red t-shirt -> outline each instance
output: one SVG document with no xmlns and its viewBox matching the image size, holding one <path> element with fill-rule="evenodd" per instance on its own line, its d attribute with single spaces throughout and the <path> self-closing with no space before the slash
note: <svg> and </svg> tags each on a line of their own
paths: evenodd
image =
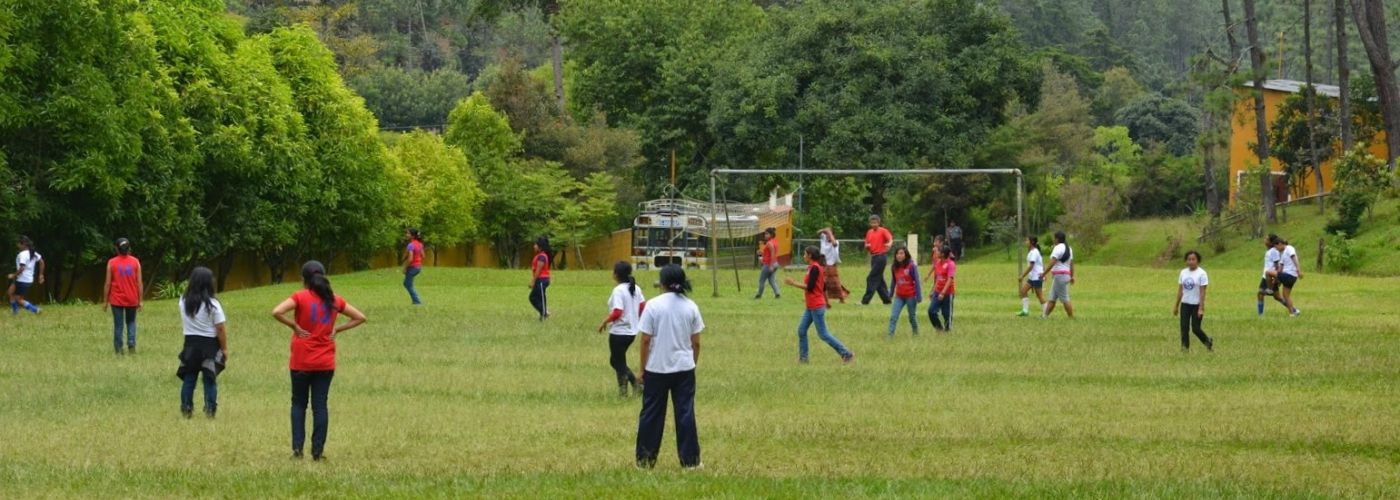
<svg viewBox="0 0 1400 500">
<path fill-rule="evenodd" d="M 914 271 L 915 267 L 911 264 L 903 267 L 894 267 L 893 270 L 895 288 L 895 292 L 898 297 L 906 299 L 914 298 L 918 293 L 915 283 L 916 277 Z"/>
<path fill-rule="evenodd" d="M 776 251 L 777 253 L 776 243 L 770 239 L 764 243 L 761 252 L 761 261 L 764 266 L 769 266 L 775 263 L 776 259 Z"/>
<path fill-rule="evenodd" d="M 933 290 L 935 295 L 941 293 L 951 296 L 955 294 L 956 286 L 955 278 L 956 266 L 955 262 L 951 259 L 943 259 L 935 265 L 935 286 Z"/>
<path fill-rule="evenodd" d="M 886 253 L 889 247 L 889 243 L 893 241 L 893 236 L 885 227 L 878 227 L 873 229 L 868 230 L 865 239 L 868 251 L 873 255 Z"/>
<path fill-rule="evenodd" d="M 327 309 L 323 300 L 312 291 L 304 289 L 293 294 L 290 298 L 296 303 L 295 312 L 295 321 L 300 328 L 310 333 L 309 338 L 303 338 L 293 335 L 291 343 L 290 369 L 296 371 L 327 371 L 335 369 L 335 343 L 332 336 L 339 313 L 345 309 L 345 300 L 337 294 L 334 301 L 334 308 Z"/>
<path fill-rule="evenodd" d="M 116 307 L 136 307 L 140 305 L 141 301 L 140 291 L 138 283 L 141 271 L 139 259 L 129 255 L 119 255 L 110 259 L 108 263 L 111 283 L 109 295 L 107 299 L 109 304 Z"/>
<path fill-rule="evenodd" d="M 804 293 L 807 310 L 813 310 L 822 309 L 827 307 L 827 302 L 825 292 L 825 270 L 820 266 L 813 264 L 809 264 L 807 271 L 807 277 L 804 283 L 806 290 Z M 811 279 L 815 279 L 815 286 L 812 286 Z"/>
<path fill-rule="evenodd" d="M 407 249 L 410 258 L 408 267 L 418 268 L 422 266 L 423 256 L 423 244 L 417 240 L 413 240 L 408 244 Z"/>
<path fill-rule="evenodd" d="M 532 268 L 537 274 L 538 278 L 543 279 L 551 278 L 550 272 L 551 266 L 549 255 L 544 252 L 540 252 L 535 256 L 532 264 Z"/>
</svg>

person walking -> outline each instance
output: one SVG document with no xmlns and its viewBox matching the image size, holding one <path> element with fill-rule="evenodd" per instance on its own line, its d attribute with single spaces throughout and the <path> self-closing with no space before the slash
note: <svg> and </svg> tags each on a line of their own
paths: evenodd
<svg viewBox="0 0 1400 500">
<path fill-rule="evenodd" d="M 1199 267 L 1201 259 L 1199 252 L 1192 250 L 1186 253 L 1185 260 L 1187 267 L 1180 271 L 1178 282 L 1179 286 L 1173 313 L 1180 318 L 1180 338 L 1182 352 L 1188 351 L 1190 346 L 1190 333 L 1194 333 L 1208 351 L 1213 351 L 1214 340 L 1205 334 L 1201 326 L 1205 312 L 1206 291 L 1209 284 L 1208 276 L 1205 270 Z"/>
<path fill-rule="evenodd" d="M 1276 267 L 1276 279 L 1279 286 L 1277 290 L 1281 296 L 1280 301 L 1290 310 L 1291 316 L 1296 317 L 1301 314 L 1293 300 L 1291 294 L 1298 280 L 1302 278 L 1301 268 L 1297 256 L 1297 250 L 1284 239 L 1278 238 L 1273 248 L 1278 252 L 1278 263 Z"/>
<path fill-rule="evenodd" d="M 643 374 L 638 380 L 643 395 L 635 449 L 637 467 L 648 469 L 655 467 L 664 432 L 668 396 L 674 404 L 677 449 L 681 468 L 696 469 L 703 467 L 694 406 L 696 387 L 695 371 L 700 353 L 700 334 L 705 328 L 698 306 L 686 296 L 692 288 L 681 266 L 672 264 L 663 267 L 660 273 L 660 283 L 663 293 L 651 301 L 640 316 L 638 328 L 642 335 L 640 351 Z"/>
<path fill-rule="evenodd" d="M 947 333 L 952 330 L 953 300 L 956 289 L 955 284 L 956 264 L 951 255 L 952 251 L 949 246 L 945 245 L 935 249 L 935 264 L 932 273 L 934 278 L 928 315 L 935 330 Z M 942 315 L 942 321 L 938 318 Z"/>
<path fill-rule="evenodd" d="M 887 335 L 890 339 L 894 337 L 898 321 L 903 310 L 907 308 L 909 321 L 914 337 L 919 334 L 917 315 L 917 305 L 923 295 L 917 265 L 911 257 L 908 248 L 899 245 L 894 251 L 894 260 L 892 266 L 892 281 L 894 285 L 893 296 L 893 302 Z"/>
<path fill-rule="evenodd" d="M 831 227 L 819 230 L 820 249 L 825 265 L 825 292 L 828 299 L 836 299 L 843 305 L 850 291 L 840 282 L 839 269 L 841 261 L 839 240 L 835 237 Z"/>
<path fill-rule="evenodd" d="M 1052 286 L 1050 298 L 1044 307 L 1042 318 L 1048 318 L 1055 308 L 1056 302 L 1063 303 L 1065 311 L 1069 318 L 1074 319 L 1073 310 L 1070 298 L 1069 288 L 1075 281 L 1072 249 L 1067 243 L 1065 234 L 1061 231 L 1054 234 L 1055 245 L 1052 249 L 1050 262 L 1051 266 Z"/>
<path fill-rule="evenodd" d="M 539 236 L 534 244 L 534 250 L 536 254 L 532 260 L 531 267 L 532 271 L 531 290 L 529 297 L 529 301 L 539 315 L 539 320 L 543 321 L 549 317 L 547 298 L 547 290 L 551 282 L 552 253 L 548 236 Z"/>
<path fill-rule="evenodd" d="M 217 411 L 217 378 L 226 365 L 229 354 L 225 312 L 216 296 L 212 270 L 204 267 L 197 267 L 191 272 L 185 292 L 178 303 L 183 327 L 184 341 L 176 376 L 182 380 L 181 393 L 181 412 L 185 419 L 193 417 L 194 391 L 198 377 L 203 376 L 204 401 L 203 410 L 206 418 L 214 419 Z"/>
<path fill-rule="evenodd" d="M 758 252 L 761 267 L 757 293 L 753 299 L 761 299 L 766 285 L 771 286 L 775 300 L 780 298 L 780 290 L 777 282 L 776 275 L 778 268 L 777 256 L 776 229 L 771 227 L 760 233 L 760 248 Z"/>
<path fill-rule="evenodd" d="M 636 377 L 627 364 L 626 353 L 635 340 L 641 314 L 645 308 L 645 299 L 634 278 L 632 265 L 625 261 L 619 261 L 614 265 L 613 276 L 616 285 L 612 291 L 607 304 L 610 311 L 608 316 L 599 327 L 598 332 L 609 331 L 610 364 L 615 372 L 619 396 L 627 397 L 629 384 L 634 393 L 640 393 Z"/>
<path fill-rule="evenodd" d="M 109 259 L 106 270 L 103 291 L 104 309 L 110 309 L 113 317 L 113 345 L 117 355 L 123 354 L 122 332 L 125 327 L 127 354 L 134 354 L 136 350 L 137 311 L 141 310 L 144 293 L 144 286 L 140 261 L 132 255 L 132 244 L 127 238 L 119 238 L 115 243 L 117 255 Z"/>
<path fill-rule="evenodd" d="M 946 234 L 951 245 L 951 253 L 949 258 L 953 260 L 958 260 L 962 258 L 963 254 L 963 231 L 956 221 L 949 220 L 947 224 Z"/>
<path fill-rule="evenodd" d="M 1022 317 L 1029 316 L 1029 292 L 1033 290 L 1041 308 L 1044 309 L 1045 301 L 1042 290 L 1043 286 L 1044 264 L 1038 241 L 1038 236 L 1028 236 L 1025 241 L 1028 251 L 1026 259 L 1027 267 L 1019 279 L 1022 308 L 1017 316 Z"/>
<path fill-rule="evenodd" d="M 34 284 L 43 284 L 45 280 L 45 263 L 32 240 L 26 236 L 19 236 L 16 243 L 18 251 L 16 258 L 16 272 L 9 274 L 8 278 L 11 282 L 7 291 L 7 295 L 13 315 L 19 315 L 18 310 L 22 308 L 36 315 L 41 313 L 41 308 L 26 300 L 27 294 Z"/>
<path fill-rule="evenodd" d="M 1286 308 L 1291 314 L 1294 308 L 1283 299 L 1278 278 L 1281 268 L 1281 254 L 1278 248 L 1278 243 L 1281 239 L 1276 234 L 1268 234 L 1265 240 L 1266 251 L 1264 256 L 1263 271 L 1257 295 L 1257 315 L 1262 318 L 1264 314 L 1265 304 L 1264 297 L 1269 296 Z"/>
<path fill-rule="evenodd" d="M 878 294 L 883 304 L 887 305 L 891 304 L 890 294 L 885 281 L 884 274 L 887 263 L 887 253 L 893 242 L 893 237 L 889 230 L 881 226 L 882 220 L 879 215 L 872 215 L 869 219 L 869 228 L 865 237 L 865 248 L 870 256 L 870 271 L 867 277 L 867 288 L 861 302 L 862 305 L 868 305 L 874 296 Z"/>
<path fill-rule="evenodd" d="M 289 364 L 291 384 L 291 443 L 294 458 L 302 458 L 305 439 L 306 408 L 309 400 L 313 413 L 312 454 L 313 460 L 322 461 L 328 432 L 328 395 L 336 367 L 336 342 L 342 333 L 366 323 L 365 315 L 333 292 L 322 263 L 315 260 L 306 262 L 302 268 L 303 288 L 275 307 L 272 312 L 273 318 L 292 330 Z M 338 317 L 343 314 L 351 320 L 337 326 Z M 289 312 L 295 313 L 293 318 L 286 317 Z"/>
<path fill-rule="evenodd" d="M 421 272 L 424 250 L 421 234 L 418 229 L 411 228 L 406 230 L 405 236 L 408 242 L 403 263 L 404 287 L 408 292 L 412 305 L 422 305 L 420 297 L 415 287 L 415 279 Z"/>
<path fill-rule="evenodd" d="M 803 253 L 808 265 L 804 283 L 799 283 L 791 278 L 784 280 L 788 285 L 803 289 L 805 301 L 805 310 L 797 328 L 798 344 L 798 362 L 804 364 L 808 362 L 808 330 L 815 323 L 819 338 L 832 347 L 845 363 L 849 364 L 854 358 L 854 354 L 845 347 L 835 336 L 830 333 L 825 320 L 825 314 L 828 307 L 824 288 L 825 284 L 819 248 L 809 245 Z"/>
</svg>

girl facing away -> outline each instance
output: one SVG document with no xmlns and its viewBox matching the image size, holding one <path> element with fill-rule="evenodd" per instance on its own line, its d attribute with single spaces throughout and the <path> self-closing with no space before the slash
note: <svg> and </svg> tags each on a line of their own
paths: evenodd
<svg viewBox="0 0 1400 500">
<path fill-rule="evenodd" d="M 613 277 L 617 284 L 612 291 L 607 303 L 609 314 L 598 328 L 599 333 L 607 330 L 609 334 L 610 364 L 615 372 L 619 396 L 627 397 L 629 384 L 634 393 L 641 394 L 635 374 L 628 367 L 626 357 L 627 351 L 636 339 L 640 317 L 646 306 L 645 298 L 634 279 L 632 265 L 624 260 L 614 264 Z"/>
<path fill-rule="evenodd" d="M 215 295 L 214 277 L 211 269 L 197 266 L 191 273 L 186 290 L 179 302 L 184 338 L 183 348 L 179 357 L 180 363 L 175 375 L 182 380 L 181 393 L 181 413 L 186 419 L 191 418 L 194 407 L 194 391 L 198 377 L 203 377 L 204 401 L 203 411 L 207 418 L 214 419 L 217 409 L 217 378 L 225 366 L 228 358 L 228 346 L 225 311 Z"/>
</svg>

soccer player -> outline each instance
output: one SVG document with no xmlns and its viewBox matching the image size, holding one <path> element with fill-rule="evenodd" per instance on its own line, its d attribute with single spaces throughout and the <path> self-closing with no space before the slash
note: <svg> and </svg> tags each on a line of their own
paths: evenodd
<svg viewBox="0 0 1400 500">
<path fill-rule="evenodd" d="M 1045 302 L 1042 289 L 1043 289 L 1044 262 L 1036 236 L 1030 236 L 1025 239 L 1028 250 L 1027 257 L 1027 268 L 1020 278 L 1021 283 L 1020 290 L 1020 296 L 1022 304 L 1022 310 L 1017 314 L 1021 317 L 1029 316 L 1029 292 L 1033 290 L 1042 310 L 1044 308 Z"/>
<path fill-rule="evenodd" d="M 641 314 L 638 328 L 642 335 L 640 351 L 644 371 L 638 381 L 642 386 L 643 397 L 635 449 L 637 467 L 650 469 L 655 466 L 664 432 L 668 396 L 674 403 L 678 456 L 683 469 L 696 469 L 702 467 L 694 407 L 696 384 L 695 372 L 700 352 L 699 335 L 705 326 L 697 305 L 686 296 L 691 287 L 681 266 L 672 264 L 662 268 L 659 280 L 664 293 L 652 300 Z"/>
<path fill-rule="evenodd" d="M 870 271 L 867 277 L 867 288 L 861 302 L 862 305 L 868 305 L 873 297 L 878 294 L 882 302 L 886 305 L 891 304 L 891 299 L 883 273 L 887 264 L 887 253 L 893 241 L 893 237 L 889 230 L 881 226 L 882 220 L 879 215 L 872 215 L 869 219 L 869 228 L 865 237 L 865 248 L 870 256 Z"/>
<path fill-rule="evenodd" d="M 421 273 L 424 249 L 421 234 L 418 229 L 411 228 L 406 230 L 405 236 L 408 241 L 403 266 L 404 280 L 403 285 L 409 294 L 412 305 L 421 305 L 421 301 L 414 285 L 416 277 Z"/>
<path fill-rule="evenodd" d="M 181 389 L 181 413 L 187 419 L 193 417 L 193 396 L 197 378 L 203 373 L 204 403 L 203 411 L 208 418 L 214 418 L 217 410 L 217 378 L 227 362 L 228 352 L 226 317 L 221 304 L 215 296 L 213 272 L 206 267 L 196 267 L 191 273 L 186 290 L 179 302 L 184 336 L 184 342 L 176 375 L 183 381 Z"/>
<path fill-rule="evenodd" d="M 610 364 L 616 374 L 619 396 L 627 397 L 629 384 L 634 393 L 641 393 L 636 376 L 627 365 L 626 354 L 636 338 L 640 317 L 645 307 L 645 298 L 636 285 L 632 265 L 624 260 L 614 264 L 613 277 L 617 284 L 612 291 L 607 304 L 610 312 L 598 330 L 601 334 L 606 328 L 609 332 Z"/>
<path fill-rule="evenodd" d="M 113 318 L 113 338 L 115 353 L 119 355 L 123 354 L 122 333 L 125 326 L 127 353 L 135 354 L 136 349 L 136 327 L 137 313 L 142 307 L 144 288 L 141 265 L 138 259 L 132 255 L 132 244 L 127 238 L 120 238 L 115 243 L 117 255 L 108 260 L 104 284 L 104 309 L 110 308 Z"/>
<path fill-rule="evenodd" d="M 1205 312 L 1206 291 L 1209 283 L 1206 271 L 1199 267 L 1201 256 L 1196 250 L 1190 250 L 1185 257 L 1187 267 L 1180 271 L 1178 291 L 1173 314 L 1180 317 L 1180 328 L 1181 350 L 1189 351 L 1190 333 L 1194 333 L 1209 352 L 1213 350 L 1213 340 L 1204 333 L 1201 326 Z"/>
<path fill-rule="evenodd" d="M 888 330 L 888 337 L 893 339 L 901 311 L 907 308 L 909 320 L 914 336 L 918 335 L 917 311 L 916 307 L 922 296 L 922 290 L 917 267 L 906 247 L 900 246 L 894 250 L 894 261 L 892 267 L 892 281 L 894 285 L 893 296 L 893 303 Z"/>
<path fill-rule="evenodd" d="M 815 323 L 818 336 L 838 353 L 843 361 L 848 364 L 853 361 L 854 355 L 835 337 L 829 332 L 825 319 L 825 314 L 828 307 L 824 288 L 825 284 L 819 248 L 813 246 L 807 246 L 804 253 L 808 266 L 806 273 L 805 283 L 799 283 L 791 278 L 784 280 L 788 285 L 804 290 L 805 311 L 799 323 L 797 332 L 798 338 L 799 363 L 808 363 L 808 329 Z"/>
</svg>

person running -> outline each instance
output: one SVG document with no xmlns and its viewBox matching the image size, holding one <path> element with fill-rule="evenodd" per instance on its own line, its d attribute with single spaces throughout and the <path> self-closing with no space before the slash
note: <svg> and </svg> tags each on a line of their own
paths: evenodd
<svg viewBox="0 0 1400 500">
<path fill-rule="evenodd" d="M 411 228 L 406 230 L 405 236 L 408 240 L 403 265 L 404 280 L 403 285 L 410 297 L 412 305 L 421 305 L 420 297 L 415 288 L 415 279 L 421 272 L 424 249 L 421 234 L 418 229 Z"/>
<path fill-rule="evenodd" d="M 1180 271 L 1178 291 L 1173 313 L 1180 318 L 1181 351 L 1188 351 L 1190 346 L 1190 333 L 1194 333 L 1208 351 L 1213 351 L 1213 340 L 1205 334 L 1201 326 L 1205 312 L 1206 291 L 1209 283 L 1206 271 L 1199 267 L 1201 256 L 1196 250 L 1186 252 L 1185 261 L 1188 266 Z"/>
<path fill-rule="evenodd" d="M 1277 290 L 1281 296 L 1281 302 L 1290 310 L 1291 316 L 1296 317 L 1302 313 L 1296 306 L 1291 296 L 1292 291 L 1298 280 L 1302 278 L 1301 267 L 1298 261 L 1296 248 L 1289 244 L 1286 240 L 1279 238 L 1276 242 L 1274 247 L 1278 254 L 1278 263 L 1276 267 L 1276 279 L 1279 286 Z"/>
<path fill-rule="evenodd" d="M 776 229 L 771 227 L 760 233 L 760 248 L 758 252 L 761 267 L 757 293 L 753 299 L 761 299 L 766 285 L 771 286 L 775 300 L 780 298 L 780 290 L 776 278 L 776 274 L 778 270 L 776 236 Z"/>
<path fill-rule="evenodd" d="M 963 231 L 956 221 L 948 220 L 946 232 L 949 242 L 951 245 L 951 252 L 948 258 L 954 260 L 962 259 L 963 247 Z"/>
<path fill-rule="evenodd" d="M 1264 297 L 1269 296 L 1282 305 L 1292 314 L 1293 310 L 1290 304 L 1284 301 L 1278 289 L 1279 285 L 1277 278 L 1281 268 L 1280 259 L 1280 252 L 1277 247 L 1280 238 L 1274 234 L 1269 234 L 1266 238 L 1264 243 L 1266 248 L 1261 279 L 1257 296 L 1256 310 L 1258 317 L 1264 316 L 1265 302 Z"/>
<path fill-rule="evenodd" d="M 328 395 L 336 367 L 335 358 L 337 336 L 366 322 L 366 317 L 356 308 L 334 293 L 321 263 L 315 260 L 306 262 L 301 271 L 304 288 L 277 305 L 272 312 L 274 318 L 292 330 L 289 364 L 292 397 L 291 401 L 292 449 L 294 458 L 302 458 L 305 439 L 306 408 L 309 400 L 313 413 L 312 456 L 314 460 L 322 460 L 328 431 Z M 351 320 L 338 326 L 337 319 L 343 313 Z M 290 319 L 285 315 L 294 311 L 294 318 Z"/>
<path fill-rule="evenodd" d="M 1048 318 L 1055 308 L 1056 302 L 1061 302 L 1068 317 L 1073 319 L 1073 309 L 1070 297 L 1069 288 L 1075 281 L 1072 249 L 1068 244 L 1064 233 L 1060 231 L 1054 234 L 1055 245 L 1052 249 L 1050 261 L 1052 280 L 1052 287 L 1049 301 L 1045 303 L 1041 318 Z"/>
<path fill-rule="evenodd" d="M 840 252 L 840 245 L 831 228 L 827 227 L 819 231 L 821 253 L 824 259 L 826 276 L 825 291 L 828 299 L 836 299 L 843 305 L 849 294 L 849 290 L 842 284 L 839 276 Z"/>
<path fill-rule="evenodd" d="M 551 281 L 552 254 L 548 236 L 539 236 L 533 246 L 536 253 L 531 262 L 532 278 L 530 286 L 531 290 L 529 297 L 529 301 L 539 315 L 539 320 L 543 321 L 549 317 L 549 312 L 547 306 L 547 290 Z"/>
<path fill-rule="evenodd" d="M 16 258 L 16 272 L 9 274 L 7 278 L 11 281 L 7 294 L 13 315 L 19 315 L 18 310 L 22 308 L 34 314 L 40 314 L 41 309 L 32 303 L 26 300 L 26 295 L 35 283 L 43 284 L 45 280 L 45 263 L 32 240 L 26 236 L 19 236 L 16 246 L 19 251 Z"/>
<path fill-rule="evenodd" d="M 901 312 L 907 308 L 909 321 L 914 336 L 918 336 L 917 305 L 923 295 L 917 265 L 911 257 L 908 248 L 899 245 L 894 252 L 894 260 L 892 265 L 893 303 L 888 330 L 888 337 L 893 338 Z"/>
<path fill-rule="evenodd" d="M 1027 257 L 1027 267 L 1021 276 L 1020 296 L 1023 309 L 1017 315 L 1024 318 L 1029 315 L 1029 292 L 1033 290 L 1042 310 L 1045 304 L 1045 300 L 1042 292 L 1043 286 L 1044 264 L 1037 237 L 1031 235 L 1025 239 L 1028 250 Z"/>
<path fill-rule="evenodd" d="M 934 282 L 928 314 L 935 330 L 946 333 L 952 330 L 953 298 L 956 290 L 955 285 L 956 264 L 952 257 L 952 251 L 949 246 L 945 245 L 935 249 L 935 267 L 932 271 Z M 939 321 L 939 314 L 943 319 Z"/>
<path fill-rule="evenodd" d="M 193 397 L 197 378 L 203 373 L 204 405 L 203 410 L 206 417 L 211 419 L 215 417 L 217 410 L 217 377 L 224 368 L 229 355 L 225 312 L 216 296 L 212 270 L 204 267 L 197 267 L 191 272 L 186 289 L 179 302 L 184 336 L 183 348 L 179 357 L 180 365 L 175 375 L 183 381 L 181 389 L 181 412 L 185 419 L 191 418 L 193 413 Z"/>
<path fill-rule="evenodd" d="M 825 285 L 824 272 L 821 265 L 821 257 L 819 249 L 814 246 L 807 246 L 803 254 L 808 265 L 804 283 L 799 283 L 791 278 L 784 280 L 788 285 L 803 289 L 805 300 L 805 311 L 801 319 L 797 330 L 798 342 L 798 363 L 808 363 L 808 329 L 815 323 L 818 336 L 836 351 L 844 363 L 848 364 L 853 361 L 855 355 L 830 333 L 825 320 L 825 314 L 828 307 L 824 289 Z"/>
<path fill-rule="evenodd" d="M 600 326 L 598 332 L 609 330 L 610 363 L 616 374 L 619 396 L 627 397 L 629 384 L 634 393 L 640 393 L 636 377 L 627 364 L 626 353 L 636 338 L 640 316 L 645 308 L 645 298 L 636 285 L 632 265 L 624 260 L 614 264 L 613 277 L 617 284 L 612 291 L 608 301 L 609 315 Z"/>
<path fill-rule="evenodd" d="M 638 328 L 642 335 L 640 350 L 643 372 L 637 383 L 642 385 L 643 397 L 635 449 L 637 467 L 649 469 L 655 466 L 664 432 L 668 396 L 674 404 L 677 449 L 681 467 L 687 469 L 703 468 L 694 408 L 696 385 L 695 371 L 700 353 L 700 334 L 705 327 L 699 308 L 685 295 L 692 289 L 681 266 L 672 264 L 663 267 L 660 273 L 660 283 L 663 293 L 649 303 L 640 316 Z"/>
<path fill-rule="evenodd" d="M 125 326 L 127 353 L 134 354 L 136 350 L 136 327 L 137 313 L 142 307 L 144 288 L 141 265 L 138 259 L 132 255 L 132 245 L 128 239 L 120 238 L 115 243 L 117 255 L 108 260 L 103 291 L 104 309 L 110 308 L 113 318 L 113 341 L 116 355 L 123 355 L 122 333 Z"/>
<path fill-rule="evenodd" d="M 862 305 L 868 305 L 874 296 L 878 294 L 883 304 L 887 305 L 891 304 L 891 300 L 887 285 L 883 274 L 887 264 L 887 253 L 893 241 L 893 237 L 889 230 L 881 226 L 882 218 L 878 215 L 872 215 L 869 219 L 869 228 L 865 237 L 865 248 L 870 256 L 870 271 L 867 277 L 867 288 L 861 302 Z"/>
</svg>

